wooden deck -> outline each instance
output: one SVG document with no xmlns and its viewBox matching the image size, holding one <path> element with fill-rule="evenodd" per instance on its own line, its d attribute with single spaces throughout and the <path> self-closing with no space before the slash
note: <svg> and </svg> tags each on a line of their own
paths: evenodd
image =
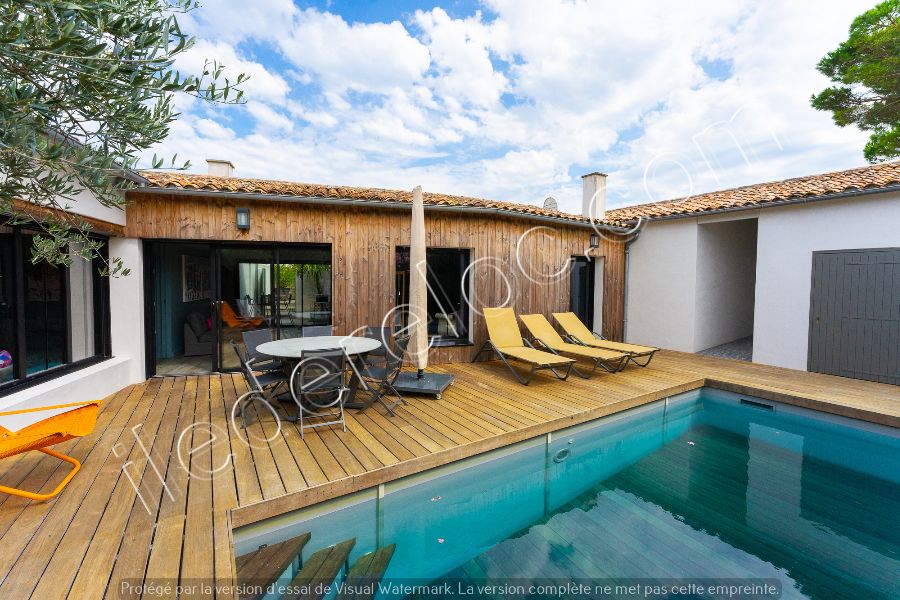
<svg viewBox="0 0 900 600">
<path fill-rule="evenodd" d="M 454 364 L 435 369 L 453 373 L 457 379 L 440 401 L 414 398 L 391 419 L 378 408 L 348 415 L 348 432 L 326 429 L 307 434 L 304 441 L 290 423 L 279 431 L 272 417 L 251 425 L 252 446 L 245 445 L 228 422 L 230 408 L 245 386 L 237 376 L 159 378 L 125 389 L 105 400 L 95 433 L 59 447 L 84 462 L 82 470 L 59 498 L 43 504 L 9 496 L 0 496 L 0 598 L 138 598 L 139 594 L 123 593 L 123 584 L 212 581 L 229 586 L 235 573 L 231 529 L 322 500 L 705 385 L 714 386 L 900 427 L 900 387 L 664 351 L 647 369 L 630 368 L 622 373 L 560 382 L 540 374 L 528 388 L 515 383 L 500 363 Z M 51 490 L 66 468 L 40 452 L 0 461 L 0 483 L 32 489 Z M 231 597 L 229 590 L 203 590 L 188 597 Z"/>
</svg>

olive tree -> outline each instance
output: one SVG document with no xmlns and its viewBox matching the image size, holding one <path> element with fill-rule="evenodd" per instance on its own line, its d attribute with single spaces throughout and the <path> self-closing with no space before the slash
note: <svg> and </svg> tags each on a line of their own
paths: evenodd
<svg viewBox="0 0 900 600">
<path fill-rule="evenodd" d="M 207 59 L 201 73 L 181 74 L 174 67 L 175 59 L 191 47 L 194 39 L 182 31 L 176 17 L 198 8 L 197 0 L 0 0 L 0 212 L 13 220 L 36 220 L 43 231 L 32 247 L 32 260 L 68 265 L 74 248 L 84 259 L 99 256 L 99 244 L 89 237 L 90 225 L 66 209 L 86 190 L 107 207 L 123 207 L 125 190 L 134 184 L 127 175 L 143 154 L 167 137 L 171 123 L 179 116 L 173 104 L 174 94 L 187 94 L 211 103 L 243 103 L 240 83 L 245 80 L 243 73 L 231 81 L 223 75 L 223 65 Z M 178 164 L 176 155 L 165 159 L 153 156 L 152 167 L 189 168 L 189 163 Z M 128 274 L 120 260 L 112 258 L 107 273 Z"/>
</svg>

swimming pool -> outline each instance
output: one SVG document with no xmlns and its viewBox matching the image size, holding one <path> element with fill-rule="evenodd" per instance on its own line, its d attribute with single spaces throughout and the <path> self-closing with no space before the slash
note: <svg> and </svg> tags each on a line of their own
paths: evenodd
<svg viewBox="0 0 900 600">
<path fill-rule="evenodd" d="M 388 584 L 449 586 L 458 592 L 463 583 L 474 597 L 518 596 L 517 590 L 567 581 L 596 586 L 592 595 L 566 589 L 568 597 L 645 597 L 654 586 L 697 585 L 740 584 L 768 586 L 760 597 L 809 598 L 900 598 L 900 433 L 893 429 L 707 388 L 637 408 L 237 530 L 235 536 L 236 555 L 308 532 L 312 534 L 303 555 L 355 537 L 351 560 L 378 547 L 395 544 L 379 597 L 404 596 L 409 589 L 388 589 Z M 483 584 L 507 586 L 504 590 L 478 591 Z"/>
</svg>

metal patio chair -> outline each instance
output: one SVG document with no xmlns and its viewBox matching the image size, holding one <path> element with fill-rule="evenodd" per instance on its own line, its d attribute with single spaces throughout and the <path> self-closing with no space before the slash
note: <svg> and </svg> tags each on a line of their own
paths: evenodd
<svg viewBox="0 0 900 600">
<path fill-rule="evenodd" d="M 347 355 L 342 351 L 324 351 L 320 352 L 306 352 L 303 357 L 293 369 L 290 378 L 290 391 L 297 408 L 297 415 L 288 419 L 298 424 L 303 439 L 305 430 L 339 424 L 346 432 L 346 424 L 343 404 L 347 397 L 349 389 L 346 383 L 346 377 L 348 368 Z"/>
<path fill-rule="evenodd" d="M 359 409 L 360 413 L 376 402 L 382 405 L 390 416 L 395 416 L 394 410 L 399 404 L 409 404 L 394 386 L 403 366 L 403 361 L 410 338 L 406 336 L 398 336 L 392 349 L 386 349 L 383 365 L 366 365 L 360 374 L 366 385 L 366 389 L 371 398 Z M 384 398 L 389 395 L 395 395 L 397 399 L 394 403 L 387 403 Z"/>
<path fill-rule="evenodd" d="M 248 358 L 253 361 L 253 368 L 257 371 L 274 371 L 282 368 L 282 364 L 279 360 L 269 357 L 257 351 L 257 347 L 262 344 L 273 341 L 274 337 L 271 329 L 244 330 L 241 333 Z"/>
<path fill-rule="evenodd" d="M 265 402 L 274 415 L 275 409 L 272 401 L 278 399 L 279 394 L 275 394 L 281 387 L 289 385 L 289 379 L 285 374 L 279 371 L 274 371 L 258 373 L 254 371 L 254 362 L 237 342 L 230 339 L 229 343 L 238 357 L 242 375 L 251 393 L 247 400 L 242 402 L 240 408 L 243 427 L 247 428 L 246 409 L 248 403 L 253 405 L 259 415 L 259 413 L 254 401 Z"/>
<path fill-rule="evenodd" d="M 302 337 L 327 336 L 333 335 L 333 327 L 330 325 L 326 325 L 322 326 L 304 326 L 302 329 Z"/>
<path fill-rule="evenodd" d="M 386 361 L 388 354 L 391 350 L 391 340 L 393 336 L 392 328 L 386 327 L 366 326 L 363 335 L 367 338 L 375 339 L 381 342 L 382 346 L 370 352 L 366 356 L 366 364 L 372 366 L 378 366 L 383 367 Z"/>
</svg>

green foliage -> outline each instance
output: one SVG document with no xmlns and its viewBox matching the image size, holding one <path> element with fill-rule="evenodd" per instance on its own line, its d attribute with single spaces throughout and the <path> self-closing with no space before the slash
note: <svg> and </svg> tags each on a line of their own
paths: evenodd
<svg viewBox="0 0 900 600">
<path fill-rule="evenodd" d="M 282 288 L 293 288 L 296 275 L 308 276 L 312 277 L 318 293 L 322 293 L 323 289 L 322 281 L 322 277 L 330 272 L 331 266 L 326 264 L 303 263 L 301 264 L 281 264 L 279 270 L 279 286 Z"/>
<path fill-rule="evenodd" d="M 177 92 L 215 103 L 242 103 L 242 73 L 233 82 L 223 76 L 223 65 L 207 61 L 200 75 L 184 75 L 173 69 L 174 60 L 192 46 L 193 39 L 181 31 L 176 16 L 198 8 L 195 0 L 118 0 L 42 1 L 0 0 L 0 214 L 12 215 L 14 222 L 40 214 L 44 235 L 35 242 L 31 259 L 67 265 L 72 261 L 71 247 L 86 258 L 97 257 L 98 245 L 87 237 L 89 226 L 73 214 L 60 212 L 73 205 L 79 193 L 88 190 L 106 207 L 124 206 L 124 191 L 135 183 L 126 178 L 127 170 L 135 167 L 141 154 L 167 137 L 170 125 L 178 116 L 172 101 Z M 189 163 L 177 164 L 177 156 L 166 161 L 154 156 L 153 167 L 189 168 Z M 110 260 L 111 275 L 127 274 L 120 260 Z M 48 210 L 32 211 L 33 205 Z"/>
<path fill-rule="evenodd" d="M 865 158 L 871 162 L 881 161 L 900 156 L 900 0 L 887 0 L 856 18 L 851 25 L 849 38 L 836 49 L 825 56 L 817 65 L 817 69 L 837 84 L 811 97 L 812 106 L 817 109 L 831 111 L 836 124 L 842 127 L 853 124 L 863 130 L 873 132 L 864 150 Z"/>
</svg>

